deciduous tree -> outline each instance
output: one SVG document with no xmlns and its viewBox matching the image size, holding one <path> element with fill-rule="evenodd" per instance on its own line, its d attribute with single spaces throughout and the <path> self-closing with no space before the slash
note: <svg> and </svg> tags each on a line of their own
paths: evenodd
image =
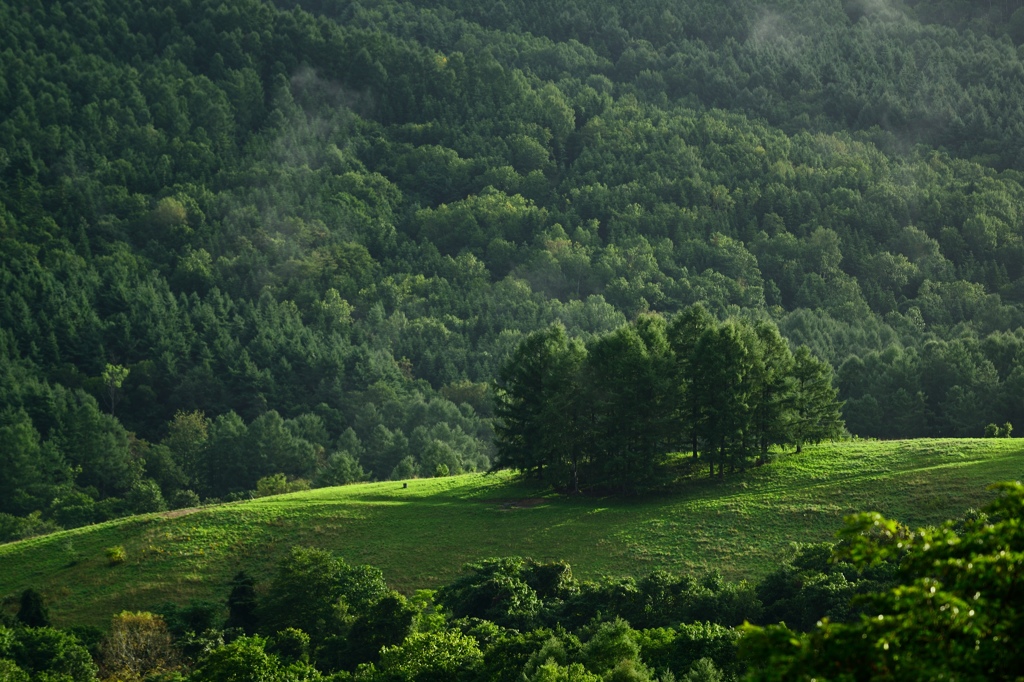
<svg viewBox="0 0 1024 682">
<path fill-rule="evenodd" d="M 162 617 L 146 612 L 135 612 L 123 611 L 112 618 L 110 630 L 102 646 L 102 663 L 107 675 L 128 682 L 142 680 L 151 674 L 174 670 L 179 666 L 179 658 L 166 624 Z"/>
</svg>

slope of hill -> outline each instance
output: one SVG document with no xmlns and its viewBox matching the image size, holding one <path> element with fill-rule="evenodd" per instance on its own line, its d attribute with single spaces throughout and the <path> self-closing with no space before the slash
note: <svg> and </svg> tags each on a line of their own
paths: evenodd
<svg viewBox="0 0 1024 682">
<path fill-rule="evenodd" d="M 150 609 L 167 600 L 183 603 L 190 599 L 224 600 L 231 575 L 242 569 L 266 579 L 276 560 L 294 544 L 330 548 L 350 562 L 381 566 L 390 585 L 405 591 L 435 587 L 452 579 L 466 562 L 490 556 L 514 554 L 569 561 L 580 577 L 639 575 L 659 568 L 677 572 L 721 571 L 729 578 L 757 578 L 774 566 L 791 543 L 830 540 L 845 514 L 873 508 L 915 527 L 954 517 L 993 498 L 987 484 L 1024 476 L 1024 442 L 1004 439 L 982 440 L 857 441 L 806 448 L 804 453 L 782 455 L 774 464 L 722 482 L 693 481 L 679 492 L 642 500 L 552 496 L 506 474 L 488 476 L 477 474 L 446 478 L 364 484 L 317 490 L 199 509 L 135 517 L 0 546 L 0 595 L 12 595 L 31 586 L 45 594 L 57 624 L 106 624 L 111 614 L 122 609 Z M 128 561 L 115 567 L 108 564 L 105 548 L 122 545 Z"/>
</svg>

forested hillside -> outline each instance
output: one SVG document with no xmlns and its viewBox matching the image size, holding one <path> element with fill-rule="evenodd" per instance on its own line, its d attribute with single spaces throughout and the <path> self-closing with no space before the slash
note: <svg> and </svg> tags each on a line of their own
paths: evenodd
<svg viewBox="0 0 1024 682">
<path fill-rule="evenodd" d="M 981 436 L 987 423 L 1024 423 L 1024 239 L 1024 65 L 1019 48 L 1024 22 L 1018 3 L 832 1 L 532 2 L 283 0 L 3 2 L 0 8 L 0 537 L 249 492 L 273 474 L 321 485 L 371 478 L 487 469 L 495 456 L 490 385 L 527 335 L 560 321 L 569 337 L 594 345 L 644 312 L 670 317 L 699 302 L 718 318 L 766 324 L 834 366 L 847 429 L 861 436 Z"/>
</svg>

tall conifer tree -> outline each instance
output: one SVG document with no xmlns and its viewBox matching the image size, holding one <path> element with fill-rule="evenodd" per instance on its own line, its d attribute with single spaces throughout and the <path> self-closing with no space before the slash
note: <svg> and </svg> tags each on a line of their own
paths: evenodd
<svg viewBox="0 0 1024 682">
<path fill-rule="evenodd" d="M 827 439 L 839 437 L 844 428 L 840 411 L 843 404 L 838 398 L 838 391 L 833 385 L 833 370 L 829 364 L 815 357 L 806 346 L 800 346 L 794 355 L 794 388 L 792 409 L 790 413 L 790 441 L 795 444 L 798 453 L 805 443 L 817 443 Z"/>
</svg>

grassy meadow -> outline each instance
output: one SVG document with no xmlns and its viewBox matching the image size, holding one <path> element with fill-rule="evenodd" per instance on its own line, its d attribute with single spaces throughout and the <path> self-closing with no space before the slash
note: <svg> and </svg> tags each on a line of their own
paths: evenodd
<svg viewBox="0 0 1024 682">
<path fill-rule="evenodd" d="M 847 513 L 874 509 L 913 526 L 932 524 L 987 502 L 994 494 L 986 488 L 995 481 L 1020 479 L 1024 473 L 1024 439 L 856 441 L 808 447 L 800 454 L 783 454 L 772 464 L 721 480 L 692 481 L 674 493 L 641 499 L 581 496 L 569 498 L 539 489 L 507 473 L 418 480 L 364 484 L 310 491 L 217 506 L 135 517 L 0 546 L 0 595 L 15 596 L 29 586 L 45 594 L 55 625 L 104 624 L 117 611 L 151 609 L 166 601 L 185 603 L 190 599 L 224 600 L 230 576 L 242 569 L 266 580 L 278 559 L 294 544 L 330 548 L 351 563 L 369 563 L 382 568 L 390 585 L 402 591 L 436 587 L 454 578 L 464 563 L 490 556 L 515 555 L 568 560 L 578 576 L 637 575 L 661 568 L 676 572 L 701 572 L 714 567 L 732 579 L 760 577 L 776 565 L 791 543 L 831 539 Z M 108 563 L 105 549 L 122 545 L 128 560 L 114 567 Z"/>
</svg>

